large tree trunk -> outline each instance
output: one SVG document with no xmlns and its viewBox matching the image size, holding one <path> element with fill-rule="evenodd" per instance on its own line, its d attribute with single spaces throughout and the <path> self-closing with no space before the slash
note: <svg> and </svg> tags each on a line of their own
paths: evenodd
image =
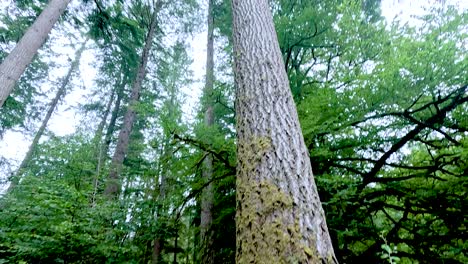
<svg viewBox="0 0 468 264">
<path fill-rule="evenodd" d="M 66 89 L 71 79 L 73 74 L 79 66 L 80 59 L 83 52 L 85 48 L 87 39 L 82 45 L 76 52 L 74 61 L 72 62 L 68 71 L 61 83 L 61 85 L 52 101 L 50 102 L 48 110 L 45 116 L 41 125 L 36 133 L 34 138 L 26 154 L 14 176 L 7 191 L 8 192 L 15 188 L 15 187 L 19 182 L 21 178 L 21 174 L 23 170 L 27 167 L 34 153 L 38 143 L 43 134 L 52 115 L 58 103 L 66 93 Z"/>
<path fill-rule="evenodd" d="M 206 78 L 204 91 L 205 105 L 204 122 L 206 127 L 210 127 L 214 125 L 213 96 L 214 74 L 214 17 L 213 10 L 214 0 L 209 0 L 207 20 L 208 29 L 207 34 L 207 50 L 206 73 Z M 202 191 L 201 200 L 201 212 L 200 233 L 200 237 L 202 248 L 201 252 L 202 256 L 202 263 L 209 264 L 214 264 L 213 239 L 213 235 L 211 228 L 213 217 L 212 211 L 213 209 L 213 184 L 209 183 Z M 213 158 L 209 153 L 205 153 L 206 157 L 205 157 L 202 175 L 205 182 L 210 182 L 213 176 Z"/>
<path fill-rule="evenodd" d="M 236 263 L 337 263 L 313 176 L 307 149 L 306 149 L 284 66 L 271 14 L 267 0 L 232 0 L 236 92 L 237 150 L 238 163 L 237 168 L 237 203 L 236 226 L 237 242 Z"/>
<path fill-rule="evenodd" d="M 116 149 L 112 159 L 109 176 L 104 193 L 109 196 L 116 196 L 120 191 L 120 184 L 119 175 L 121 171 L 124 159 L 127 153 L 130 136 L 136 115 L 134 108 L 139 102 L 141 87 L 146 74 L 146 67 L 149 57 L 157 24 L 157 16 L 160 4 L 159 0 L 155 7 L 150 27 L 145 41 L 145 45 L 142 53 L 137 75 L 132 88 L 129 105 L 125 115 L 123 125 L 119 133 Z"/>
<path fill-rule="evenodd" d="M 27 31 L 15 47 L 5 59 L 0 66 L 0 107 L 2 107 L 5 101 L 12 91 L 16 83 L 26 68 L 31 62 L 38 50 L 44 43 L 53 26 L 64 11 L 71 0 L 51 0 L 47 6 L 42 12 L 33 24 Z"/>
<path fill-rule="evenodd" d="M 163 244 L 163 240 L 160 238 L 158 238 L 154 240 L 153 248 L 152 253 L 152 264 L 156 264 L 158 263 L 161 256 Z"/>
</svg>

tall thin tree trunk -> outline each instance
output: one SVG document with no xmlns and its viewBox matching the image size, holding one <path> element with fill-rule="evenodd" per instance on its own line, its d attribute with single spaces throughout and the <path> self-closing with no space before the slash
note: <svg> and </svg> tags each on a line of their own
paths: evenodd
<svg viewBox="0 0 468 264">
<path fill-rule="evenodd" d="M 101 166 L 106 160 L 108 150 L 115 127 L 116 121 L 117 120 L 124 89 L 127 81 L 127 75 L 125 75 L 117 81 L 116 86 L 111 93 L 110 99 L 107 106 L 102 119 L 96 131 L 94 141 L 97 145 L 99 143 L 97 160 L 98 160 L 97 172 L 99 173 Z M 104 139 L 102 139 L 104 127 L 106 123 L 109 113 L 112 113 L 107 127 L 106 132 Z M 115 100 L 115 102 L 112 112 L 110 110 Z M 117 94 L 117 97 L 114 101 L 114 99 Z"/>
<path fill-rule="evenodd" d="M 177 229 L 176 231 L 176 235 L 174 241 L 174 251 L 173 260 L 173 264 L 177 264 L 177 258 L 178 244 L 179 234 Z"/>
<path fill-rule="evenodd" d="M 157 203 L 156 209 L 157 221 L 161 222 L 163 227 L 164 229 L 167 225 L 168 206 L 166 200 L 168 189 L 167 181 L 170 174 L 170 161 L 172 158 L 173 151 L 171 143 L 171 137 L 170 129 L 165 128 L 163 131 L 164 139 L 159 160 L 159 167 L 158 169 L 160 178 L 159 179 L 159 195 L 155 194 L 157 198 L 156 205 Z M 177 113 L 179 109 L 177 102 L 177 91 L 176 84 L 174 83 L 168 87 L 169 100 L 167 116 L 171 120 L 176 120 L 180 121 Z M 153 264 L 159 263 L 160 256 L 165 244 L 164 238 L 161 236 L 161 232 L 158 232 L 154 240 L 153 246 Z M 176 256 L 174 256 L 174 260 L 176 260 Z"/>
<path fill-rule="evenodd" d="M 0 107 L 2 107 L 5 101 L 12 91 L 16 83 L 27 67 L 31 62 L 38 50 L 43 44 L 47 38 L 52 28 L 61 15 L 64 11 L 71 0 L 51 0 L 39 16 L 26 32 L 24 35 L 15 47 L 5 59 L 0 66 Z"/>
<path fill-rule="evenodd" d="M 154 240 L 153 249 L 152 260 L 152 264 L 157 264 L 161 255 L 162 250 L 162 246 L 163 240 L 160 238 L 158 238 Z"/>
<path fill-rule="evenodd" d="M 159 187 L 159 195 L 158 197 L 156 213 L 157 217 L 156 221 L 165 221 L 163 217 L 164 213 L 164 208 L 163 204 L 166 198 L 166 174 L 165 176 L 166 171 L 164 169 L 160 169 L 160 177 L 161 181 Z M 152 264 L 158 264 L 161 257 L 162 250 L 164 246 L 164 239 L 158 234 L 154 240 L 153 246 L 152 259 Z M 160 233 L 162 232 L 157 232 Z"/>
<path fill-rule="evenodd" d="M 104 143 L 102 149 L 102 154 L 105 158 L 106 157 L 112 140 L 112 136 L 115 130 L 117 118 L 118 118 L 120 110 L 121 110 L 121 103 L 123 95 L 123 91 L 125 87 L 127 81 L 123 81 L 121 88 L 120 86 L 117 91 L 116 90 L 117 96 L 111 115 L 104 139 Z M 124 80 L 128 79 L 125 76 Z"/>
<path fill-rule="evenodd" d="M 94 141 L 98 144 L 100 144 L 102 140 L 102 138 L 104 127 L 107 121 L 112 105 L 114 102 L 116 92 L 115 89 L 111 91 L 111 94 L 108 101 L 103 114 L 100 122 L 96 130 L 93 141 Z M 122 85 L 119 82 L 118 86 Z"/>
<path fill-rule="evenodd" d="M 97 192 L 98 191 L 100 174 L 105 155 L 103 152 L 105 143 L 102 140 L 103 131 L 115 97 L 116 91 L 117 90 L 113 89 L 110 97 L 105 109 L 104 113 L 96 131 L 93 141 L 96 147 L 95 158 L 96 156 L 96 172 L 94 176 L 93 183 L 93 191 L 91 201 L 92 206 L 96 205 L 95 204 Z M 121 86 L 120 80 L 117 86 Z"/>
<path fill-rule="evenodd" d="M 206 72 L 206 77 L 204 90 L 205 106 L 204 120 L 205 126 L 210 127 L 214 125 L 213 93 L 214 77 L 214 16 L 213 12 L 214 4 L 214 0 L 209 0 L 208 8 L 207 23 L 208 28 L 207 33 L 207 49 Z M 213 190 L 213 184 L 209 183 L 202 191 L 201 200 L 201 212 L 200 233 L 200 237 L 202 248 L 201 252 L 202 256 L 202 263 L 209 264 L 214 264 L 213 239 L 213 235 L 211 229 L 213 218 L 213 201 L 214 197 Z M 210 182 L 213 176 L 213 160 L 211 154 L 205 153 L 206 157 L 204 161 L 204 165 L 202 175 L 205 182 Z"/>
<path fill-rule="evenodd" d="M 159 179 L 159 195 L 155 195 L 157 198 L 156 205 L 156 214 L 157 218 L 156 221 L 160 221 L 164 224 L 166 212 L 166 206 L 164 206 L 167 190 L 167 164 L 171 154 L 170 149 L 170 140 L 169 135 L 166 135 L 161 153 L 161 156 L 158 169 L 160 178 Z M 164 238 L 159 234 L 162 232 L 158 232 L 153 244 L 152 264 L 158 264 L 161 257 L 162 250 L 164 246 Z M 172 92 L 171 97 L 171 103 L 174 98 L 174 94 Z M 172 111 L 172 106 L 170 111 Z"/>
<path fill-rule="evenodd" d="M 79 66 L 80 59 L 82 54 L 85 49 L 86 44 L 88 40 L 88 38 L 82 45 L 76 52 L 74 61 L 72 62 L 68 71 L 61 83 L 61 85 L 52 101 L 50 102 L 48 110 L 45 116 L 41 125 L 36 133 L 30 146 L 27 152 L 13 178 L 7 191 L 8 192 L 15 188 L 15 187 L 19 182 L 21 178 L 22 171 L 27 167 L 34 153 L 38 143 L 43 134 L 52 115 L 58 103 L 66 93 L 66 89 L 71 79 L 73 74 Z"/>
<path fill-rule="evenodd" d="M 141 87 L 146 74 L 146 68 L 150 53 L 157 24 L 157 16 L 161 1 L 158 1 L 153 12 L 153 15 L 150 27 L 145 41 L 145 45 L 142 53 L 137 75 L 132 88 L 129 105 L 125 115 L 123 125 L 120 131 L 114 155 L 112 159 L 109 176 L 104 193 L 109 196 L 116 196 L 120 191 L 120 182 L 119 178 L 125 156 L 127 154 L 130 136 L 134 122 L 136 117 L 136 113 L 134 109 L 139 102 Z"/>
<path fill-rule="evenodd" d="M 267 0 L 232 0 L 236 92 L 237 150 L 238 163 L 237 168 L 236 259 L 236 263 L 337 263 L 313 176 L 308 152 L 305 145 L 280 50 L 271 14 Z"/>
</svg>

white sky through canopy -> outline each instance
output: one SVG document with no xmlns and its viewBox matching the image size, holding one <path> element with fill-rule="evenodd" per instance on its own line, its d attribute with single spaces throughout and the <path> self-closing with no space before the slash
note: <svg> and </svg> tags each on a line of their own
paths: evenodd
<svg viewBox="0 0 468 264">
<path fill-rule="evenodd" d="M 191 47 L 189 53 L 194 61 L 191 68 L 194 74 L 194 84 L 182 91 L 187 95 L 183 111 L 190 121 L 194 115 L 194 110 L 197 106 L 203 85 L 205 71 L 206 49 L 206 34 L 205 29 L 202 32 L 195 34 L 191 40 Z M 79 88 L 74 88 L 74 90 L 66 96 L 64 104 L 60 105 L 49 122 L 48 129 L 58 136 L 74 133 L 80 120 L 74 108 L 81 100 L 85 92 Z M 387 21 L 391 21 L 396 18 L 403 22 L 407 22 L 411 24 L 415 21 L 412 17 L 424 14 L 424 9 L 439 2 L 435 0 L 430 1 L 416 0 L 382 0 L 381 10 Z M 25 154 L 32 139 L 32 135 L 25 135 L 20 132 L 8 131 L 0 142 L 0 155 L 8 159 L 14 164 L 18 165 Z M 80 68 L 81 79 L 75 78 L 75 82 L 88 89 L 94 85 L 94 79 L 96 75 L 96 70 L 91 65 L 96 58 L 92 51 L 88 50 L 82 56 Z M 445 4 L 457 5 L 465 11 L 468 7 L 468 1 L 460 0 L 446 0 Z M 0 10 L 4 10 L 11 1 L 0 0 Z M 57 69 L 59 76 L 64 74 L 67 69 Z M 8 175 L 2 175 L 0 170 L 0 180 L 4 180 Z M 206 3 L 203 4 L 204 13 L 206 13 Z M 73 59 L 74 50 L 68 56 Z"/>
</svg>

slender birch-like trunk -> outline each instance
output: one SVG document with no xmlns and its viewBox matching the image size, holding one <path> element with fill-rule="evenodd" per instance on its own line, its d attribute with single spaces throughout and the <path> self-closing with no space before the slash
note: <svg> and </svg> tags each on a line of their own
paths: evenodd
<svg viewBox="0 0 468 264">
<path fill-rule="evenodd" d="M 2 107 L 5 101 L 12 91 L 16 83 L 36 54 L 38 50 L 43 44 L 47 38 L 53 26 L 65 10 L 71 0 L 51 0 L 39 16 L 22 37 L 15 47 L 0 65 L 0 107 Z"/>
<path fill-rule="evenodd" d="M 267 0 L 232 0 L 236 92 L 237 166 L 236 263 L 337 263 L 328 231 L 324 214 L 315 184 L 308 152 L 305 145 L 280 50 L 269 5 Z"/>
</svg>

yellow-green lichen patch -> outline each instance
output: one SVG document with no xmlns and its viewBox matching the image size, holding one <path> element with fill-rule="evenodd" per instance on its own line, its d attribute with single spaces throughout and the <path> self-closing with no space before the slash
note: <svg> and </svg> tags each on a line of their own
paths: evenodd
<svg viewBox="0 0 468 264">
<path fill-rule="evenodd" d="M 238 203 L 236 216 L 237 234 L 237 263 L 263 263 L 267 264 L 280 263 L 320 263 L 316 250 L 314 245 L 308 245 L 316 242 L 310 236 L 302 233 L 297 217 L 301 217 L 294 210 L 293 198 L 289 192 L 281 189 L 274 183 L 274 179 L 266 178 L 272 171 L 262 171 L 269 169 L 261 163 L 267 161 L 263 159 L 273 148 L 271 138 L 264 136 L 244 138 L 238 142 L 238 153 L 237 198 Z M 309 237 L 303 238 L 304 234 Z"/>
<path fill-rule="evenodd" d="M 238 252 L 238 263 L 315 263 L 312 259 L 317 259 L 317 254 L 314 254 L 313 250 L 302 244 L 302 235 L 298 223 L 293 217 L 292 211 L 293 207 L 293 201 L 290 195 L 286 193 L 273 184 L 265 180 L 259 182 L 248 180 L 244 181 L 240 180 L 238 183 L 238 194 L 242 199 L 239 210 L 237 211 L 238 243 L 241 243 L 241 252 Z"/>
<path fill-rule="evenodd" d="M 260 136 L 256 137 L 254 136 L 247 139 L 239 141 L 238 145 L 239 173 L 246 173 L 255 170 L 256 166 L 260 163 L 262 159 L 265 155 L 271 148 L 271 138 L 264 136 Z M 248 176 L 246 175 L 240 175 L 243 176 Z"/>
</svg>

